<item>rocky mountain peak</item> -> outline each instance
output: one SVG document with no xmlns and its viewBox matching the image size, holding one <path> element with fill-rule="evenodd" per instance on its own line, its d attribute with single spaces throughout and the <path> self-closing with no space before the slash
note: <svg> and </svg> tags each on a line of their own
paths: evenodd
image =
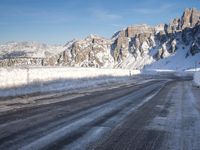
<svg viewBox="0 0 200 150">
<path fill-rule="evenodd" d="M 140 25 L 136 25 L 127 27 L 125 31 L 125 36 L 128 37 L 132 37 L 139 34 L 146 33 L 150 33 L 154 32 L 154 27 L 148 26 L 150 25 L 142 24 Z"/>
<path fill-rule="evenodd" d="M 195 8 L 186 8 L 184 12 L 181 19 L 182 22 L 181 23 L 182 29 L 187 28 L 187 27 L 190 28 L 195 26 L 200 19 L 200 12 Z"/>
</svg>

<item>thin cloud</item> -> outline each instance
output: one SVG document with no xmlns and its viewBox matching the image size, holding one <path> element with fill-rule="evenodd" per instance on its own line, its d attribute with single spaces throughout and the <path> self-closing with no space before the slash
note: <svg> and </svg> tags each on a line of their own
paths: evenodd
<svg viewBox="0 0 200 150">
<path fill-rule="evenodd" d="M 173 4 L 167 4 L 163 5 L 161 7 L 157 8 L 135 8 L 131 10 L 136 13 L 147 14 L 157 14 L 167 11 L 172 10 L 170 9 L 174 8 L 175 5 Z"/>
<path fill-rule="evenodd" d="M 117 14 L 111 13 L 107 10 L 101 9 L 90 9 L 90 13 L 91 11 L 93 15 L 99 20 L 106 21 L 110 20 L 111 21 L 118 20 L 122 18 L 122 16 Z"/>
<path fill-rule="evenodd" d="M 24 23 L 22 22 L 38 24 L 42 23 L 51 24 L 55 24 L 66 23 L 71 21 L 75 19 L 77 17 L 73 16 L 65 15 L 67 14 L 63 11 L 46 11 L 40 10 L 42 11 L 24 10 L 12 10 L 14 11 L 0 14 L 0 17 L 9 18 L 14 18 L 16 19 L 13 21 L 11 20 L 4 20 L 4 22 L 2 23 L 0 23 L 0 25 L 13 24 Z M 14 21 L 16 20 L 19 19 L 20 21 L 21 22 Z M 29 18 L 33 18 L 34 19 L 29 19 Z M 23 18 L 23 20 L 20 19 Z"/>
<path fill-rule="evenodd" d="M 117 27 L 122 27 L 122 25 L 118 24 L 111 24 L 112 26 Z"/>
</svg>

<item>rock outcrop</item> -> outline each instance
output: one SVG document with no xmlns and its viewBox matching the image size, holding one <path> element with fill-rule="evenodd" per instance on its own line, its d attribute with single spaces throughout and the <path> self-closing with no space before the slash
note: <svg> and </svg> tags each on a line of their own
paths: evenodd
<svg viewBox="0 0 200 150">
<path fill-rule="evenodd" d="M 51 60 L 55 58 L 54 65 L 74 66 L 87 67 L 99 67 L 97 68 L 104 67 L 108 67 L 105 65 L 109 65 L 112 63 L 110 51 L 111 40 L 106 39 L 98 36 L 92 35 L 89 36 L 83 40 L 76 41 L 67 49 L 63 52 L 58 55 L 51 57 L 46 59 L 45 62 L 49 62 Z M 50 63 L 45 63 L 48 64 Z"/>
<path fill-rule="evenodd" d="M 195 26 L 198 21 L 199 23 L 200 12 L 195 8 L 191 8 L 193 9 L 186 9 L 183 14 L 181 22 L 182 29 L 186 28 L 190 28 Z"/>
</svg>

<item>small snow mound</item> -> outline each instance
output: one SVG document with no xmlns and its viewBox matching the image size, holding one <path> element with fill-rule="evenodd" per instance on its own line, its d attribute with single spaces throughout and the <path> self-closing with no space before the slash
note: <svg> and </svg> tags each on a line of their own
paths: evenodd
<svg viewBox="0 0 200 150">
<path fill-rule="evenodd" d="M 196 72 L 195 72 L 193 77 L 193 81 L 194 85 L 200 87 L 200 71 Z"/>
</svg>

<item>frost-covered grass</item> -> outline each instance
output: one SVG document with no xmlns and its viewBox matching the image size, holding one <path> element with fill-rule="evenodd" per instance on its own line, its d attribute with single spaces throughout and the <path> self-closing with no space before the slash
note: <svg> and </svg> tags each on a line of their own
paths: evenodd
<svg viewBox="0 0 200 150">
<path fill-rule="evenodd" d="M 138 74 L 141 72 L 136 70 L 113 69 L 106 69 L 84 68 L 76 68 L 56 67 L 43 67 L 39 68 L 4 68 L 0 69 L 0 96 L 12 96 L 32 93 L 41 92 L 57 91 L 64 90 L 69 90 L 73 89 L 89 87 L 93 87 L 97 86 L 101 84 L 109 84 L 113 82 L 123 82 L 128 79 L 130 75 Z"/>
<path fill-rule="evenodd" d="M 194 85 L 200 87 L 200 71 L 196 72 L 195 72 L 193 77 L 193 81 Z"/>
</svg>

